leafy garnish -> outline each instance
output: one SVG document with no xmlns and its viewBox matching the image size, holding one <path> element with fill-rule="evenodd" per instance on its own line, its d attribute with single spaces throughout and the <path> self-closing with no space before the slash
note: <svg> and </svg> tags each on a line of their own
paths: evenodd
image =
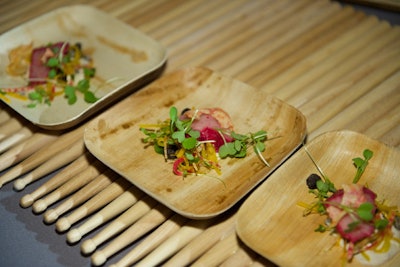
<svg viewBox="0 0 400 267">
<path fill-rule="evenodd" d="M 353 183 L 357 183 L 361 177 L 365 170 L 368 164 L 368 161 L 372 158 L 373 154 L 373 153 L 371 150 L 367 149 L 365 149 L 363 153 L 364 159 L 358 157 L 353 159 L 353 162 L 357 170 L 355 177 L 353 179 Z"/>
<path fill-rule="evenodd" d="M 267 139 L 267 132 L 262 130 L 255 133 L 250 133 L 246 135 L 240 134 L 230 131 L 215 129 L 225 142 L 217 150 L 213 144 L 214 140 L 199 141 L 200 133 L 199 131 L 192 129 L 192 122 L 196 119 L 197 109 L 194 113 L 194 116 L 190 119 L 181 119 L 178 114 L 177 107 L 171 107 L 169 111 L 169 119 L 154 125 L 143 125 L 139 128 L 146 136 L 142 142 L 151 144 L 156 152 L 164 155 L 165 160 L 171 159 L 175 160 L 173 168 L 175 174 L 185 176 L 189 174 L 195 174 L 206 173 L 203 169 L 210 170 L 214 169 L 219 174 L 221 170 L 218 161 L 218 156 L 222 159 L 229 157 L 242 158 L 246 156 L 248 147 L 253 146 L 255 152 L 262 158 L 261 152 L 265 151 L 265 145 L 264 143 Z M 224 139 L 226 135 L 232 138 L 233 142 L 228 142 Z M 263 162 L 268 166 L 268 163 L 264 158 Z"/>
</svg>

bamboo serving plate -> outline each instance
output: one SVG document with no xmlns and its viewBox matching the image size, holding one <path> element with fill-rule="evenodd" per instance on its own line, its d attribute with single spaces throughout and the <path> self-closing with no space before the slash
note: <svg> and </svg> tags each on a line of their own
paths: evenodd
<svg viewBox="0 0 400 267">
<path fill-rule="evenodd" d="M 248 246 L 263 256 L 280 266 L 341 266 L 341 260 L 343 249 L 337 245 L 337 237 L 324 233 L 314 232 L 318 225 L 324 222 L 325 216 L 313 215 L 303 217 L 303 209 L 297 205 L 298 201 L 309 203 L 315 200 L 308 190 L 305 179 L 312 173 L 319 173 L 315 167 L 303 148 L 302 148 L 282 165 L 278 170 L 247 199 L 240 208 L 237 216 L 236 229 L 239 236 Z M 336 131 L 322 134 L 307 144 L 307 148 L 318 165 L 334 184 L 339 187 L 344 183 L 351 183 L 356 171 L 351 160 L 356 157 L 362 157 L 363 150 L 367 148 L 375 152 L 369 163 L 365 171 L 358 184 L 367 184 L 377 195 L 377 200 L 387 200 L 389 206 L 400 206 L 400 185 L 398 178 L 400 171 L 400 151 L 358 133 L 347 131 Z M 398 266 L 400 259 L 400 253 L 397 253 L 391 260 L 379 266 Z M 359 261 L 354 260 L 349 266 L 363 266 Z"/>
<path fill-rule="evenodd" d="M 298 110 L 274 97 L 241 82 L 224 76 L 208 69 L 199 67 L 185 69 L 166 75 L 124 100 L 89 123 L 85 130 L 84 140 L 88 150 L 104 163 L 152 197 L 178 213 L 189 218 L 204 219 L 213 217 L 228 209 L 265 178 L 301 144 L 306 134 L 306 119 Z M 142 142 L 144 134 L 139 131 L 140 124 L 156 123 L 168 118 L 170 106 L 176 106 L 179 111 L 187 107 L 220 107 L 229 113 L 235 126 L 235 131 L 239 133 L 254 132 L 263 129 L 270 133 L 271 140 L 266 142 L 266 151 L 262 154 L 270 162 L 270 167 L 265 166 L 255 153 L 250 151 L 244 159 L 221 159 L 222 175 L 219 176 L 214 172 L 201 176 L 190 176 L 183 178 L 172 173 L 172 164 L 166 163 L 163 157 Z"/>
<path fill-rule="evenodd" d="M 9 106 L 31 122 L 43 128 L 55 130 L 65 129 L 74 126 L 96 112 L 151 80 L 155 79 L 161 71 L 166 59 L 166 50 L 157 42 L 146 35 L 102 11 L 88 5 L 74 5 L 56 9 L 19 26 L 5 33 L 0 36 L 0 88 L 7 92 L 17 88 L 24 88 L 28 83 L 26 77 L 9 75 L 6 71 L 9 60 L 8 56 L 11 50 L 20 46 L 32 43 L 33 48 L 42 46 L 52 43 L 60 42 L 81 43 L 84 51 L 93 58 L 96 75 L 91 81 L 91 90 L 101 99 L 92 104 L 86 103 L 80 94 L 75 104 L 69 105 L 63 96 L 56 97 L 50 106 L 43 104 L 33 108 L 26 108 L 29 101 L 7 94 L 0 98 Z"/>
</svg>

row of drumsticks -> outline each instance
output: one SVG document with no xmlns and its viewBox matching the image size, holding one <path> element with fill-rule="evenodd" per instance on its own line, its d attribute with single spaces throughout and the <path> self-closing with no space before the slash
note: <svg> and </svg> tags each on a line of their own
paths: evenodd
<svg viewBox="0 0 400 267">
<path fill-rule="evenodd" d="M 21 198 L 20 205 L 24 208 L 31 207 L 33 212 L 39 214 L 43 213 L 43 219 L 46 224 L 55 223 L 56 230 L 60 233 L 66 233 L 67 242 L 71 244 L 81 243 L 82 254 L 91 255 L 92 265 L 101 265 L 118 252 L 131 246 L 131 250 L 112 266 L 154 266 L 161 263 L 165 266 L 274 266 L 266 260 L 244 246 L 237 237 L 235 231 L 235 209 L 220 217 L 207 220 L 191 220 L 173 212 L 142 192 L 123 178 L 105 166 L 86 150 L 83 140 L 84 125 L 65 133 L 59 132 L 55 133 L 37 129 L 33 126 L 26 126 L 9 111 L 2 108 L 0 112 L 0 170 L 4 173 L 0 178 L 0 187 L 9 182 L 14 182 L 14 189 L 20 191 L 30 184 L 62 168 L 39 187 Z M 84 238 L 95 230 L 100 231 L 90 238 Z"/>
</svg>

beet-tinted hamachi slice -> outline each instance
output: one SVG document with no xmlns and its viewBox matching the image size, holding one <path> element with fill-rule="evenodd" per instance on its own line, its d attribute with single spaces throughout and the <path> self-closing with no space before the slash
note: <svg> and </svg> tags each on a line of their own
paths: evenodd
<svg viewBox="0 0 400 267">
<path fill-rule="evenodd" d="M 224 134 L 223 138 L 218 130 L 226 130 L 230 131 L 234 128 L 230 117 L 226 112 L 219 108 L 204 108 L 196 111 L 194 110 L 190 110 L 186 112 L 182 115 L 182 119 L 186 119 L 191 118 L 196 115 L 196 117 L 193 121 L 191 125 L 192 129 L 200 132 L 200 136 L 198 140 L 201 141 L 214 140 L 215 142 L 213 144 L 217 152 L 219 149 L 219 147 L 223 145 L 225 141 L 227 142 L 231 142 L 234 140 L 231 136 Z"/>
<path fill-rule="evenodd" d="M 66 54 L 69 48 L 69 45 L 63 42 L 59 42 L 49 46 L 45 46 L 33 49 L 31 59 L 29 70 L 29 81 L 30 79 L 29 85 L 33 86 L 36 85 L 45 83 L 45 79 L 49 76 L 48 75 L 50 68 L 45 65 L 46 61 L 45 58 L 47 57 L 46 53 L 49 53 L 52 49 L 57 48 L 55 49 L 60 49 L 64 46 L 63 50 L 63 54 Z"/>
<path fill-rule="evenodd" d="M 333 223 L 336 223 L 336 229 L 339 234 L 345 239 L 353 243 L 363 239 L 371 235 L 374 231 L 375 227 L 371 223 L 361 221 L 356 219 L 359 223 L 356 227 L 350 228 L 355 219 L 351 215 L 347 214 L 341 209 L 337 207 L 334 203 L 340 204 L 348 206 L 355 208 L 359 207 L 363 203 L 369 202 L 373 204 L 375 208 L 372 212 L 375 212 L 376 208 L 375 203 L 376 195 L 373 191 L 363 186 L 359 186 L 354 184 L 345 188 L 346 190 L 341 189 L 334 193 L 331 197 L 326 200 L 328 202 L 325 206 L 327 210 L 329 216 L 332 220 Z"/>
</svg>

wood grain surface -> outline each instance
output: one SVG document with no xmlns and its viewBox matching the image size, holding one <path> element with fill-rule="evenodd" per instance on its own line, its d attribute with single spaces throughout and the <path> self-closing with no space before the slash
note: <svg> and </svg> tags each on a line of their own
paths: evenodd
<svg viewBox="0 0 400 267">
<path fill-rule="evenodd" d="M 400 32 L 399 27 L 328 0 L 269 0 L 261 1 L 229 0 L 207 1 L 159 0 L 155 1 L 143 0 L 118 0 L 50 1 L 0 0 L 0 34 L 20 24 L 59 7 L 74 4 L 87 4 L 98 8 L 136 28 L 163 44 L 168 49 L 168 60 L 163 76 L 186 67 L 203 66 L 249 85 L 282 100 L 300 110 L 306 116 L 308 133 L 306 144 L 322 133 L 334 130 L 350 130 L 361 133 L 397 149 L 400 145 Z M 83 231 L 84 235 L 72 249 L 75 256 L 66 258 L 64 249 L 54 249 L 65 267 L 83 262 L 87 265 L 105 263 L 125 266 L 139 263 L 145 256 L 161 247 L 164 241 L 154 246 L 144 236 L 176 222 L 180 230 L 196 224 L 191 220 L 179 220 L 176 214 L 164 206 L 150 203 L 148 211 L 138 208 L 137 218 L 118 225 L 117 218 L 108 218 L 107 222 L 97 224 L 97 228 Z M 185 254 L 192 253 L 196 258 L 183 256 L 186 262 L 178 261 L 183 265 L 228 265 L 233 262 L 244 262 L 249 266 L 274 266 L 271 262 L 248 248 L 235 234 L 223 229 L 218 238 L 203 235 L 213 231 L 206 231 L 235 215 L 240 203 L 225 213 L 217 217 L 219 221 L 211 221 L 208 227 L 199 226 L 192 239 L 179 244 Z M 23 175 L 27 175 L 83 137 L 83 127 L 55 134 L 56 139 L 39 129 L 33 129 L 32 137 L 20 140 L 0 155 L 0 165 L 5 167 L 0 181 L 3 188 Z M 21 127 L 32 128 L 29 124 L 1 103 L 0 118 L 0 146 L 8 146 L 5 140 L 21 132 Z M 51 184 L 50 193 L 33 185 L 27 185 L 23 192 L 27 195 L 24 206 L 30 207 L 68 182 L 63 178 Z M 150 249 L 136 257 L 128 254 L 139 243 L 148 241 Z M 180 253 L 170 246 L 172 253 L 159 253 L 158 265 L 166 261 L 165 254 L 172 258 Z M 83 251 L 97 253 L 93 261 L 79 252 L 82 246 Z M 38 147 L 30 142 L 41 135 L 42 145 Z M 193 246 L 193 242 L 201 242 L 205 251 Z M 95 212 L 80 220 L 84 222 L 96 216 Z M 46 166 L 49 175 L 56 171 L 58 166 L 52 169 Z M 72 223 L 70 232 L 79 227 L 78 223 Z M 43 175 L 44 182 L 51 181 L 51 176 Z M 58 235 L 49 227 L 48 236 Z M 64 242 L 51 247 L 67 246 Z M 15 119 L 23 122 L 19 127 Z M 97 197 L 96 193 L 86 201 Z M 58 202 L 68 201 L 66 197 Z M 90 160 L 89 166 L 96 164 Z M 118 246 L 118 240 L 124 240 Z M 104 244 L 100 249 L 97 244 Z M 26 147 L 27 151 L 19 150 Z"/>
</svg>

